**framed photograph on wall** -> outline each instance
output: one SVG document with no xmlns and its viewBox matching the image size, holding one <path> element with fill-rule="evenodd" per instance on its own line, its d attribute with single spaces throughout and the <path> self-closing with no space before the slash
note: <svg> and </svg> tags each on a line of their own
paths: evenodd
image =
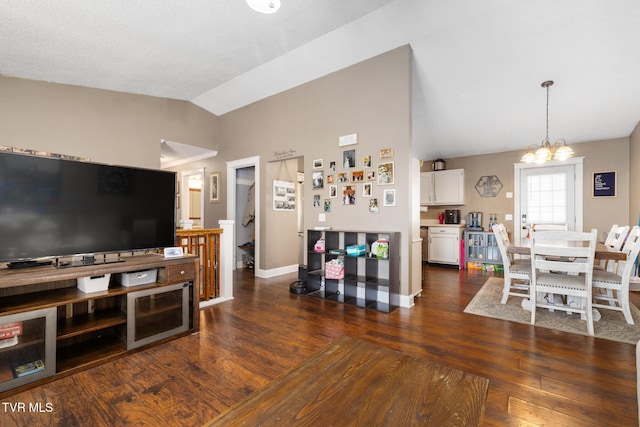
<svg viewBox="0 0 640 427">
<path fill-rule="evenodd" d="M 616 197 L 617 175 L 615 171 L 609 172 L 593 172 L 592 189 L 592 197 Z"/>
<path fill-rule="evenodd" d="M 383 206 L 396 206 L 396 190 L 394 189 L 385 189 L 383 193 Z"/>
<path fill-rule="evenodd" d="M 360 170 L 356 171 L 352 171 L 350 181 L 353 183 L 364 182 L 364 171 Z"/>
<path fill-rule="evenodd" d="M 394 184 L 394 162 L 387 162 L 383 163 L 379 163 L 377 166 L 377 179 L 378 185 L 389 185 Z"/>
<path fill-rule="evenodd" d="M 210 197 L 209 199 L 210 203 L 220 202 L 221 191 L 220 186 L 220 181 L 221 173 L 220 171 L 210 172 Z"/>
<path fill-rule="evenodd" d="M 364 183 L 363 186 L 363 191 L 362 196 L 365 197 L 372 197 L 372 183 Z"/>
<path fill-rule="evenodd" d="M 343 205 L 354 205 L 356 202 L 356 186 L 354 185 L 347 185 L 342 187 L 343 188 L 342 192 L 343 196 Z"/>
<path fill-rule="evenodd" d="M 379 211 L 379 206 L 378 199 L 376 198 L 371 198 L 369 202 L 369 213 L 378 213 Z"/>
<path fill-rule="evenodd" d="M 324 188 L 324 172 L 322 171 L 313 171 L 312 174 L 312 185 L 314 190 Z"/>
<path fill-rule="evenodd" d="M 393 157 L 393 148 L 382 148 L 384 149 L 380 149 L 379 153 L 380 159 L 391 158 Z"/>
<path fill-rule="evenodd" d="M 356 164 L 356 151 L 355 149 L 352 149 L 348 150 L 344 150 L 343 153 L 343 165 L 344 169 L 347 169 L 354 168 Z"/>
<path fill-rule="evenodd" d="M 363 166 L 366 168 L 371 168 L 372 166 L 372 156 L 370 155 L 368 155 L 363 158 Z"/>
<path fill-rule="evenodd" d="M 337 185 L 329 185 L 329 197 L 332 198 L 337 198 Z"/>
<path fill-rule="evenodd" d="M 293 182 L 274 180 L 273 183 L 273 211 L 291 211 L 295 209 L 295 183 Z"/>
<path fill-rule="evenodd" d="M 313 169 L 322 169 L 323 167 L 323 159 L 317 159 L 313 160 Z"/>
</svg>

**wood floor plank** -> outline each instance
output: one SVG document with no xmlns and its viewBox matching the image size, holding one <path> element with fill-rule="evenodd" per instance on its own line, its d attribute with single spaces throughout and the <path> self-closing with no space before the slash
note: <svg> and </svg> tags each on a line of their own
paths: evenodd
<svg viewBox="0 0 640 427">
<path fill-rule="evenodd" d="M 637 425 L 635 346 L 606 340 L 466 314 L 462 311 L 488 278 L 499 274 L 427 266 L 424 270 L 426 279 L 422 295 L 411 309 L 400 308 L 388 314 L 305 296 L 289 294 L 289 285 L 296 277 L 292 275 L 266 279 L 253 279 L 252 272 L 237 271 L 234 276 L 234 300 L 201 310 L 201 333 L 169 342 L 17 394 L 2 397 L 2 401 L 50 404 L 53 411 L 44 413 L 3 411 L 2 426 L 62 425 L 67 426 L 167 426 L 201 425 L 265 387 L 282 374 L 295 367 L 338 337 L 348 336 L 490 379 L 483 422 L 484 426 L 541 425 L 556 416 L 568 425 L 605 425 L 613 427 Z M 630 295 L 633 303 L 640 306 L 640 292 Z"/>
</svg>

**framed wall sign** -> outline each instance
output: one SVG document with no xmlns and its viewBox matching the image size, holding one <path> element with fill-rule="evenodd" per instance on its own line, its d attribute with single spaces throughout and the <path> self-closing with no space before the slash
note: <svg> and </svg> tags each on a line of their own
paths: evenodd
<svg viewBox="0 0 640 427">
<path fill-rule="evenodd" d="M 616 197 L 617 175 L 615 171 L 609 172 L 593 172 L 592 193 L 593 197 Z"/>
</svg>

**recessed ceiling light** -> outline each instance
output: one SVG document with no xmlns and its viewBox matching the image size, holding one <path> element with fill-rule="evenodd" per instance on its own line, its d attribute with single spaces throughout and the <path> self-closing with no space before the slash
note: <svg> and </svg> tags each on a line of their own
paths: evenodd
<svg viewBox="0 0 640 427">
<path fill-rule="evenodd" d="M 254 10 L 266 14 L 271 14 L 276 12 L 280 7 L 280 0 L 246 0 L 247 4 Z"/>
</svg>

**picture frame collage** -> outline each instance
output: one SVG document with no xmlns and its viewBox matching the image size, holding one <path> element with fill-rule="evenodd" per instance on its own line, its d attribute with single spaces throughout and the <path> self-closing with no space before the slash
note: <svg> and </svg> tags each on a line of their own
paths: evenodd
<svg viewBox="0 0 640 427">
<path fill-rule="evenodd" d="M 395 167 L 393 159 L 393 148 L 384 148 L 379 150 L 379 161 L 374 165 L 373 156 L 369 154 L 358 156 L 357 149 L 351 147 L 357 143 L 357 134 L 347 136 L 350 138 L 340 137 L 339 146 L 342 150 L 340 160 L 330 160 L 325 171 L 325 159 L 314 159 L 312 163 L 313 167 L 312 176 L 312 188 L 313 192 L 324 190 L 328 192 L 327 197 L 322 200 L 322 193 L 313 193 L 313 206 L 320 208 L 326 213 L 330 213 L 334 202 L 344 205 L 355 205 L 361 199 L 366 201 L 369 213 L 378 213 L 381 205 L 376 193 L 376 184 L 382 191 L 382 206 L 389 207 L 396 207 L 396 188 L 385 188 L 395 184 Z"/>
</svg>

